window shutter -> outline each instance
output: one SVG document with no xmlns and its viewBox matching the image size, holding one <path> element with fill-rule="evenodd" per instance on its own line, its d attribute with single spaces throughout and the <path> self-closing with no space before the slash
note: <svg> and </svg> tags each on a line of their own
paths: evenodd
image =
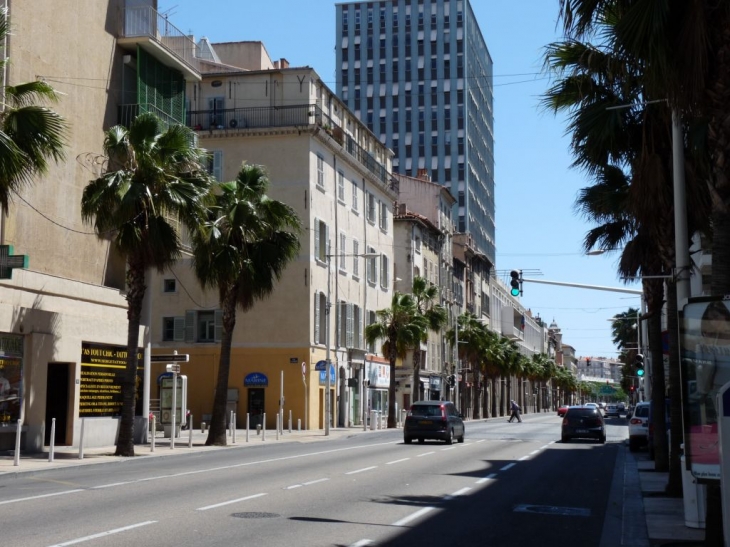
<svg viewBox="0 0 730 547">
<path fill-rule="evenodd" d="M 222 338 L 223 331 L 222 316 L 222 310 L 216 310 L 214 316 L 214 322 L 215 332 L 214 334 L 216 342 L 220 342 Z"/>
<path fill-rule="evenodd" d="M 314 226 L 315 227 L 314 232 L 314 257 L 316 261 L 321 257 L 320 248 L 321 243 L 320 240 L 320 220 L 315 217 Z"/>
<path fill-rule="evenodd" d="M 339 301 L 335 306 L 335 347 L 339 347 L 341 345 L 340 343 L 341 327 L 340 329 L 341 311 L 341 304 Z"/>
<path fill-rule="evenodd" d="M 353 338 L 354 335 L 353 330 L 353 307 L 352 303 L 348 303 L 347 306 L 347 347 L 353 347 L 354 343 Z"/>
<path fill-rule="evenodd" d="M 185 341 L 186 325 L 185 317 L 174 317 L 173 319 L 174 329 L 173 341 Z"/>
<path fill-rule="evenodd" d="M 362 350 L 363 346 L 363 318 L 364 310 L 360 307 L 357 319 L 357 348 Z"/>
<path fill-rule="evenodd" d="M 320 293 L 315 290 L 314 297 L 314 343 L 319 345 L 320 341 Z"/>
<path fill-rule="evenodd" d="M 194 310 L 187 310 L 185 316 L 185 342 L 195 342 L 196 338 L 196 322 L 197 312 Z"/>
</svg>

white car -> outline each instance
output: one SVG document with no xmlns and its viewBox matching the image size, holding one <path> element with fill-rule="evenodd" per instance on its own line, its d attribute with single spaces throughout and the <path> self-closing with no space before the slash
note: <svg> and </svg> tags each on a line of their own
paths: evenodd
<svg viewBox="0 0 730 547">
<path fill-rule="evenodd" d="M 648 423 L 650 406 L 650 402 L 640 402 L 635 407 L 628 426 L 629 434 L 629 449 L 633 452 L 639 449 L 643 445 L 647 444 L 648 440 Z"/>
<path fill-rule="evenodd" d="M 608 403 L 603 411 L 604 418 L 605 417 L 613 416 L 617 417 L 620 417 L 620 411 L 618 405 L 613 403 Z"/>
<path fill-rule="evenodd" d="M 597 403 L 589 402 L 590 403 L 586 403 L 582 406 L 595 408 L 597 409 L 600 409 L 599 405 Z"/>
</svg>

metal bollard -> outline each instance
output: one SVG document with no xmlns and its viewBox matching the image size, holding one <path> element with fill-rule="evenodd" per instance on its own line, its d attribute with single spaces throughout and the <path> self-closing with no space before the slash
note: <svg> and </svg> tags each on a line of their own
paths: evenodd
<svg viewBox="0 0 730 547">
<path fill-rule="evenodd" d="M 78 458 L 82 460 L 84 456 L 83 445 L 84 436 L 85 422 L 85 418 L 82 418 L 81 430 L 80 432 L 79 453 Z"/>
<path fill-rule="evenodd" d="M 193 417 L 192 413 L 190 414 L 189 415 L 189 425 L 188 423 L 189 436 L 188 447 L 191 448 L 193 447 Z"/>
<path fill-rule="evenodd" d="M 248 412 L 246 415 L 246 441 L 248 444 L 249 440 L 249 436 L 250 420 L 250 415 Z"/>
<path fill-rule="evenodd" d="M 301 419 L 298 419 L 297 422 L 297 431 L 300 432 L 301 430 Z"/>
<path fill-rule="evenodd" d="M 262 429 L 262 441 L 265 441 L 266 427 L 266 413 L 263 414 Z"/>
<path fill-rule="evenodd" d="M 377 412 L 373 410 L 370 413 L 370 429 L 371 431 L 376 429 L 376 420 Z"/>
<path fill-rule="evenodd" d="M 292 412 L 290 409 L 289 414 L 288 427 L 289 433 L 292 433 Z"/>
<path fill-rule="evenodd" d="M 233 433 L 233 411 L 230 412 L 229 421 L 229 437 L 231 437 L 232 439 Z"/>
<path fill-rule="evenodd" d="M 277 413 L 276 418 L 276 440 L 279 440 L 280 430 L 280 413 Z"/>
<path fill-rule="evenodd" d="M 236 444 L 236 415 L 237 414 L 233 413 L 232 418 L 232 427 L 233 431 L 232 440 L 232 444 Z"/>
<path fill-rule="evenodd" d="M 207 425 L 205 421 L 202 421 L 201 424 L 201 433 L 205 433 L 206 429 L 206 425 Z"/>
<path fill-rule="evenodd" d="M 151 452 L 155 452 L 156 430 L 156 422 L 155 424 L 156 419 L 154 414 L 152 414 L 151 417 L 151 427 L 152 431 L 151 444 Z"/>
<path fill-rule="evenodd" d="M 22 429 L 22 420 L 18 418 L 17 422 L 16 437 L 14 459 L 14 466 L 19 466 L 21 437 Z"/>
<path fill-rule="evenodd" d="M 54 459 L 55 432 L 56 420 L 57 419 L 53 418 L 52 419 L 51 432 L 50 439 L 49 456 L 48 461 L 53 463 Z"/>
</svg>

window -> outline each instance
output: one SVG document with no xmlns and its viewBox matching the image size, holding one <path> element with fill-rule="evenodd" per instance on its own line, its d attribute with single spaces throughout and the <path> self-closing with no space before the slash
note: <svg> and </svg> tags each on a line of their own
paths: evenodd
<svg viewBox="0 0 730 547">
<path fill-rule="evenodd" d="M 376 213 L 376 202 L 375 197 L 372 193 L 368 193 L 367 197 L 368 201 L 367 206 L 367 220 L 372 223 L 376 222 L 375 221 Z"/>
<path fill-rule="evenodd" d="M 222 160 L 223 152 L 220 150 L 213 150 L 209 156 L 208 163 L 208 172 L 218 181 L 222 181 L 222 166 L 223 158 Z"/>
<path fill-rule="evenodd" d="M 353 304 L 341 301 L 338 308 L 338 319 L 337 324 L 338 330 L 337 337 L 339 347 L 353 347 L 354 341 L 354 329 L 355 325 L 354 321 Z"/>
<path fill-rule="evenodd" d="M 387 203 L 382 201 L 380 203 L 380 215 L 379 219 L 380 221 L 379 225 L 381 230 L 387 233 L 388 229 L 388 216 Z"/>
<path fill-rule="evenodd" d="M 185 341 L 185 317 L 162 317 L 162 341 Z"/>
<path fill-rule="evenodd" d="M 315 218 L 314 231 L 315 240 L 314 245 L 314 255 L 315 259 L 322 263 L 327 263 L 328 245 L 329 239 L 328 235 L 329 231 L 328 226 L 322 221 Z"/>
<path fill-rule="evenodd" d="M 324 159 L 320 154 L 317 157 L 317 184 L 320 188 L 324 189 L 325 183 Z"/>
<path fill-rule="evenodd" d="M 344 175 L 342 171 L 338 171 L 338 199 L 341 203 L 345 203 L 345 180 Z"/>
<path fill-rule="evenodd" d="M 352 315 L 353 335 L 352 339 L 351 346 L 358 349 L 363 349 L 363 322 L 362 311 L 360 307 L 356 305 L 352 305 Z"/>
<path fill-rule="evenodd" d="M 381 288 L 386 289 L 388 288 L 389 280 L 389 267 L 388 258 L 385 254 L 381 255 L 380 274 L 380 282 Z"/>
<path fill-rule="evenodd" d="M 353 180 L 352 183 L 352 207 L 353 211 L 359 211 L 358 198 L 358 187 L 357 182 Z"/>
<path fill-rule="evenodd" d="M 175 293 L 177 292 L 176 283 L 176 279 L 164 279 L 163 282 L 163 292 L 166 293 Z"/>
<path fill-rule="evenodd" d="M 368 283 L 375 285 L 377 282 L 377 257 L 373 256 L 372 258 L 367 258 L 367 270 L 366 274 Z M 370 254 L 376 254 L 375 248 L 369 247 L 367 253 Z"/>
<path fill-rule="evenodd" d="M 353 239 L 353 248 L 352 246 L 353 254 L 353 267 L 352 272 L 354 278 L 359 278 L 359 263 L 360 259 L 359 254 L 359 244 L 358 240 Z"/>
<path fill-rule="evenodd" d="M 184 318 L 178 318 L 184 322 L 184 341 L 188 342 L 205 343 L 209 343 L 220 342 L 222 335 L 222 310 L 187 310 Z M 182 329 L 182 324 L 178 323 L 175 330 Z"/>
<path fill-rule="evenodd" d="M 347 238 L 345 233 L 340 233 L 340 238 L 339 261 L 339 267 L 340 271 L 346 271 L 346 242 Z"/>
<path fill-rule="evenodd" d="M 315 292 L 314 299 L 314 343 L 319 344 L 324 344 L 325 342 L 327 324 L 326 321 L 326 295 L 322 292 Z"/>
</svg>

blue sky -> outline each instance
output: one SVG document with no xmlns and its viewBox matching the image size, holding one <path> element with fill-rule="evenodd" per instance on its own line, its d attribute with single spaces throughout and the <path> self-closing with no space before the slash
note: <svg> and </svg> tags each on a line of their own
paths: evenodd
<svg viewBox="0 0 730 547">
<path fill-rule="evenodd" d="M 581 251 L 583 238 L 591 226 L 575 213 L 574 204 L 578 190 L 591 182 L 572 167 L 565 119 L 540 108 L 540 97 L 550 84 L 541 71 L 544 46 L 561 37 L 557 26 L 558 0 L 524 0 L 518 3 L 495 0 L 472 0 L 472 6 L 494 62 L 495 160 L 497 247 L 497 272 L 513 269 L 538 270 L 542 275 L 524 275 L 544 280 L 612 287 L 625 287 L 616 274 L 617 255 L 584 256 Z M 159 0 L 159 12 L 168 14 L 171 22 L 182 31 L 217 42 L 250 40 L 262 41 L 273 60 L 284 57 L 294 66 L 310 65 L 335 91 L 335 3 L 331 0 L 276 0 L 256 1 L 207 0 L 203 3 L 191 0 Z M 609 319 L 615 314 L 640 305 L 639 297 L 620 293 L 537 284 L 525 282 L 522 304 L 550 323 L 554 318 L 564 333 L 564 341 L 575 347 L 578 356 L 618 356 L 611 338 Z M 631 284 L 629 288 L 640 289 L 640 284 Z"/>
</svg>

